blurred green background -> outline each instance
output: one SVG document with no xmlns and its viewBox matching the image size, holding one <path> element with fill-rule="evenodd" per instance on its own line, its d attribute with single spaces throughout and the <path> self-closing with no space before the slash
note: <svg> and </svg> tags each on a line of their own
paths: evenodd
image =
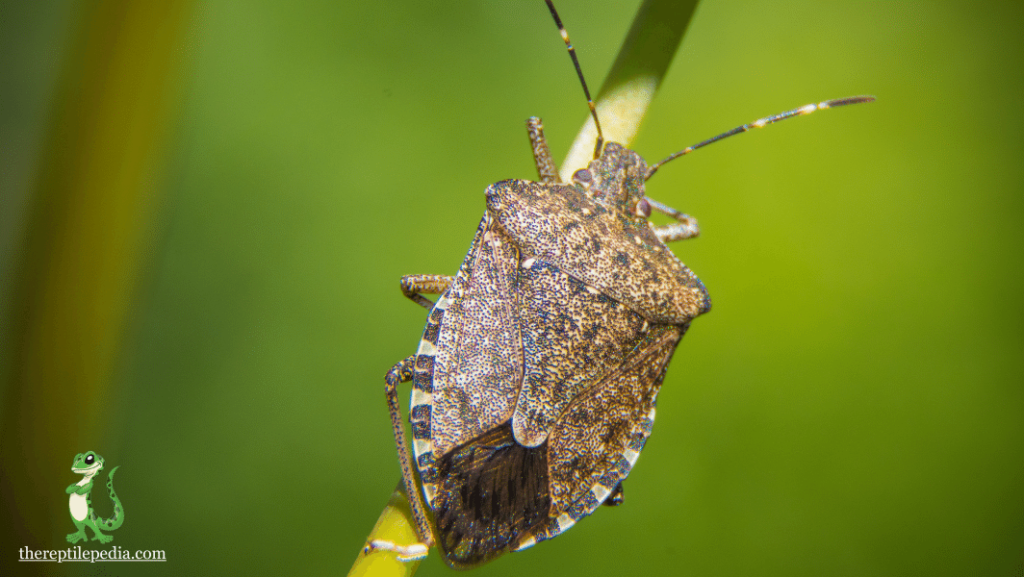
<svg viewBox="0 0 1024 577">
<path fill-rule="evenodd" d="M 570 63 L 543 3 L 301 2 L 24 2 L 0 1 L 0 258 L 2 568 L 8 574 L 345 574 L 400 475 L 383 398 L 383 373 L 417 346 L 425 312 L 401 296 L 397 279 L 409 273 L 455 274 L 483 210 L 483 187 L 502 178 L 535 178 L 523 120 L 543 116 L 556 159 L 563 157 L 587 110 Z M 705 281 L 715 305 L 684 338 L 661 392 L 656 430 L 627 486 L 624 507 L 602 510 L 557 539 L 482 567 L 475 574 L 624 574 L 662 570 L 684 575 L 1019 575 L 1024 565 L 1024 162 L 1024 7 L 1010 3 L 707 3 L 702 3 L 633 147 L 651 161 L 743 122 L 817 100 L 870 92 L 879 102 L 814 115 L 722 142 L 663 168 L 648 184 L 649 195 L 698 217 L 704 234 L 672 248 Z M 69 471 L 75 453 L 95 450 L 120 469 L 115 484 L 127 512 L 113 545 L 167 551 L 166 564 L 17 564 L 17 549 L 63 549 L 72 526 L 63 489 L 80 478 Z M 632 19 L 637 2 L 557 1 L 592 86 L 599 86 Z M 422 576 L 447 572 L 436 553 L 419 569 Z M 94 489 L 95 507 L 109 513 L 107 496 Z"/>
</svg>

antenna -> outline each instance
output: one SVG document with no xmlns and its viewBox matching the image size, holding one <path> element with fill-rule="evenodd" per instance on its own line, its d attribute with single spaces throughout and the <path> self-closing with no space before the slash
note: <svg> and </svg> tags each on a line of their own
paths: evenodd
<svg viewBox="0 0 1024 577">
<path fill-rule="evenodd" d="M 854 96 L 850 97 L 830 100 L 808 105 L 771 116 L 759 119 L 747 124 L 742 125 L 679 151 L 652 165 L 648 169 L 644 180 L 650 179 L 661 166 L 670 161 L 703 147 L 731 136 L 787 119 L 810 114 L 816 111 L 848 105 L 875 101 L 875 96 Z"/>
<path fill-rule="evenodd" d="M 573 47 L 571 43 L 567 32 L 551 0 L 546 0 L 547 5 L 553 17 L 572 60 L 583 88 L 591 114 L 594 119 L 597 130 L 597 137 L 594 154 L 594 159 L 598 158 L 602 149 L 604 141 L 594 102 L 591 97 L 589 90 Z"/>
</svg>

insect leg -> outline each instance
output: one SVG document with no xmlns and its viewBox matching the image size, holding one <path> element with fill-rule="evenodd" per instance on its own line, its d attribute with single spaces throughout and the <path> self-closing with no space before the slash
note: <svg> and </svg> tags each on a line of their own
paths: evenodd
<svg viewBox="0 0 1024 577">
<path fill-rule="evenodd" d="M 530 117 L 527 121 L 527 127 L 535 162 L 541 182 L 546 183 L 557 183 L 561 182 L 558 171 L 554 163 L 543 133 L 543 125 L 541 119 L 537 117 Z"/>
<path fill-rule="evenodd" d="M 667 242 L 692 238 L 699 235 L 700 230 L 696 219 L 673 208 L 645 196 L 652 209 L 678 221 L 677 223 L 662 226 L 654 227 L 654 232 L 663 242 Z"/>
<path fill-rule="evenodd" d="M 364 550 L 367 554 L 375 550 L 393 551 L 398 553 L 398 559 L 402 561 L 411 561 L 425 558 L 430 548 L 435 542 L 426 514 L 426 506 L 415 479 L 402 421 L 402 415 L 397 394 L 398 384 L 412 380 L 416 356 L 410 356 L 396 364 L 385 376 L 385 391 L 404 483 L 416 526 L 417 535 L 422 542 L 404 546 L 388 541 L 380 540 L 369 541 Z"/>
<path fill-rule="evenodd" d="M 621 480 L 612 490 L 609 495 L 603 503 L 606 506 L 618 506 L 623 504 L 624 498 L 623 485 Z"/>
<path fill-rule="evenodd" d="M 421 295 L 421 293 L 432 294 L 440 294 L 446 291 L 454 280 L 454 277 L 446 275 L 405 275 L 400 282 L 400 286 L 402 291 L 405 296 L 429 310 L 433 309 L 434 303 Z"/>
</svg>

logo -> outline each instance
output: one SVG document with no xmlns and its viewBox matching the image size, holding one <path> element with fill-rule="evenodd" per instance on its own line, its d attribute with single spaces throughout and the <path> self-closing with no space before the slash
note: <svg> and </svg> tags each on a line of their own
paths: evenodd
<svg viewBox="0 0 1024 577">
<path fill-rule="evenodd" d="M 84 475 L 82 480 L 67 487 L 66 492 L 69 496 L 69 507 L 71 519 L 77 528 L 76 532 L 67 535 L 67 541 L 72 544 L 88 539 L 87 527 L 93 534 L 92 539 L 105 543 L 113 541 L 113 536 L 103 532 L 117 530 L 124 521 L 123 507 L 113 488 L 113 478 L 118 466 L 111 469 L 108 475 L 106 487 L 113 505 L 113 515 L 106 520 L 97 516 L 92 506 L 91 493 L 94 484 L 93 480 L 104 467 L 104 459 L 93 451 L 82 454 L 76 455 L 71 469 L 74 473 Z"/>
</svg>

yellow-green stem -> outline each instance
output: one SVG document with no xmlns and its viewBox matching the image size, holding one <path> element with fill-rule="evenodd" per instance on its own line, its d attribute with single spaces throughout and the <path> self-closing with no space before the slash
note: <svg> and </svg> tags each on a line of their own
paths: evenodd
<svg viewBox="0 0 1024 577">
<path fill-rule="evenodd" d="M 418 541 L 415 529 L 415 525 L 403 481 L 400 479 L 388 502 L 366 540 L 380 539 L 402 544 L 410 544 Z M 361 550 L 349 573 L 349 577 L 389 577 L 410 576 L 414 574 L 420 563 L 419 561 L 405 562 L 398 560 L 396 552 L 374 551 L 370 555 Z"/>
</svg>

